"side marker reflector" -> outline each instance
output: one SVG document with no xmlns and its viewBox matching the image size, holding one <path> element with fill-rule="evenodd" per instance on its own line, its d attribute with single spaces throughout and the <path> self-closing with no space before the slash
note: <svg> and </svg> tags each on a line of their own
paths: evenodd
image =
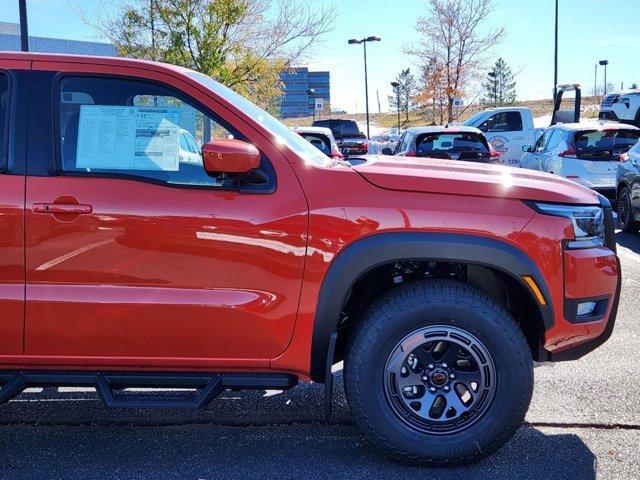
<svg viewBox="0 0 640 480">
<path fill-rule="evenodd" d="M 540 305 L 544 306 L 548 305 L 539 287 L 532 276 L 523 276 L 524 281 L 525 281 L 535 296 Z"/>
</svg>

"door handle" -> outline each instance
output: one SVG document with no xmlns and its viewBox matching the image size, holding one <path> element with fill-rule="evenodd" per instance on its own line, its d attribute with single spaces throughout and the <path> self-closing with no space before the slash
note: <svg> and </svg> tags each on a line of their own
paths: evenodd
<svg viewBox="0 0 640 480">
<path fill-rule="evenodd" d="M 92 206 L 87 204 L 69 204 L 47 203 L 35 203 L 32 208 L 33 213 L 66 214 L 88 214 L 92 213 Z"/>
</svg>

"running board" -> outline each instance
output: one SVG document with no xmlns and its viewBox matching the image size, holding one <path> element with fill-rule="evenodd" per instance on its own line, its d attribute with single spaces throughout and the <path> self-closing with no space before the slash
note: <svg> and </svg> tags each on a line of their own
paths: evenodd
<svg viewBox="0 0 640 480">
<path fill-rule="evenodd" d="M 262 389 L 284 390 L 294 387 L 297 383 L 297 377 L 290 374 L 266 373 L 191 373 L 169 372 L 90 372 L 76 371 L 69 372 L 49 371 L 1 371 L 0 376 L 0 403 L 6 403 L 28 387 L 52 387 L 63 386 L 94 387 L 105 405 L 112 408 L 130 408 L 143 409 L 148 408 L 195 409 L 204 407 L 214 398 L 225 390 Z M 127 393 L 127 397 L 135 397 L 131 399 L 120 399 L 113 390 L 121 390 L 126 388 L 164 388 L 197 389 L 199 393 L 191 400 L 173 400 L 167 401 L 144 398 L 144 394 L 138 395 Z"/>
</svg>

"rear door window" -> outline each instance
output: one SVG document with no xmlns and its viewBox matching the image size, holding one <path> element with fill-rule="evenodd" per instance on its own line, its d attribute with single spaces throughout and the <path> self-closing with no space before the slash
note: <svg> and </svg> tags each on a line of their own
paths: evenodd
<svg viewBox="0 0 640 480">
<path fill-rule="evenodd" d="M 595 161 L 600 160 L 606 161 L 617 160 L 621 154 L 626 153 L 631 147 L 637 143 L 640 137 L 640 130 L 624 129 L 606 129 L 602 130 L 597 130 L 583 131 L 575 133 L 573 137 L 573 142 L 577 157 L 582 159 L 586 159 Z"/>
<path fill-rule="evenodd" d="M 10 98 L 9 85 L 9 80 L 6 74 L 0 72 L 0 170 L 6 169 L 8 136 L 9 114 L 9 102 Z"/>
</svg>

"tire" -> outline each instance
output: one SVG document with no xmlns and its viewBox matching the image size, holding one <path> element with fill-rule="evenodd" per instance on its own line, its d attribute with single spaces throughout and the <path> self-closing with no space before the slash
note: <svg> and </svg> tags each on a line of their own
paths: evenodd
<svg viewBox="0 0 640 480">
<path fill-rule="evenodd" d="M 508 441 L 522 424 L 531 399 L 533 387 L 533 364 L 529 346 L 520 328 L 507 311 L 479 290 L 460 282 L 435 280 L 415 282 L 389 292 L 372 305 L 355 328 L 348 345 L 345 369 L 345 388 L 348 401 L 357 423 L 371 442 L 384 452 L 400 460 L 435 466 L 464 464 L 477 460 L 495 451 Z M 389 372 L 400 364 L 393 355 L 405 355 L 410 349 L 397 346 L 403 341 L 411 342 L 413 338 L 439 338 L 436 333 L 447 329 L 451 343 L 447 349 L 457 346 L 459 356 L 464 348 L 453 342 L 465 335 L 479 343 L 474 352 L 483 351 L 494 366 L 478 368 L 478 372 L 490 373 L 481 384 L 493 387 L 493 394 L 484 396 L 485 402 L 478 409 L 481 413 L 463 412 L 459 425 L 442 429 L 442 425 L 455 422 L 445 418 L 444 422 L 424 418 L 414 411 L 402 417 L 398 409 L 418 408 L 413 401 L 408 408 L 402 393 L 394 389 L 393 379 L 401 379 L 403 373 L 396 375 Z M 425 382 L 424 411 L 433 397 L 427 395 L 426 386 L 434 390 L 432 380 L 442 381 L 441 372 L 435 370 L 429 375 L 417 373 Z M 422 355 L 430 347 L 434 356 L 439 345 L 438 340 L 424 344 L 412 351 Z M 455 364 L 447 366 L 452 375 L 465 358 L 459 357 Z M 460 387 L 452 380 L 447 396 Z M 419 373 L 424 366 L 414 359 L 413 365 Z M 447 416 L 454 411 L 447 400 Z M 471 402 L 480 402 L 478 393 Z M 441 368 L 432 364 L 424 368 Z"/>
<path fill-rule="evenodd" d="M 617 206 L 618 218 L 620 225 L 622 231 L 628 233 L 637 233 L 640 229 L 640 223 L 635 220 L 634 217 L 630 199 L 630 191 L 627 187 L 623 187 L 620 191 L 617 200 Z"/>
</svg>

